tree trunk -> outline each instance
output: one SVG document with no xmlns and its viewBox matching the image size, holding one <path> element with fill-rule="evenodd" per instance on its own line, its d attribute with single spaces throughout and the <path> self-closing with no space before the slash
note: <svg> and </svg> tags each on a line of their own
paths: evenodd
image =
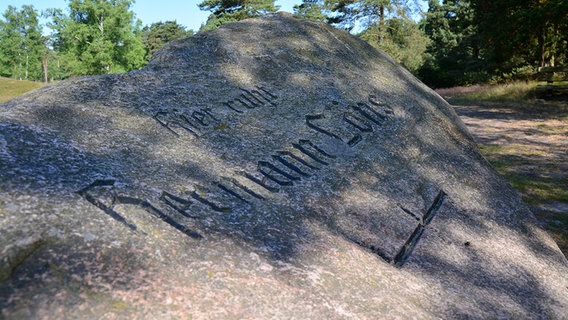
<svg viewBox="0 0 568 320">
<path fill-rule="evenodd" d="M 42 60 L 43 71 L 44 77 L 44 83 L 47 83 L 48 81 L 48 58 L 46 55 Z"/>
<path fill-rule="evenodd" d="M 25 75 L 25 79 L 28 80 L 29 80 L 29 54 L 26 54 L 26 58 Z"/>
<path fill-rule="evenodd" d="M 383 43 L 382 42 L 384 39 L 384 34 L 385 16 L 384 18 L 385 9 L 384 5 L 380 5 L 379 10 L 379 36 L 378 34 L 379 39 L 379 43 Z"/>
<path fill-rule="evenodd" d="M 539 32 L 538 41 L 539 51 L 538 51 L 540 56 L 539 59 L 540 68 L 545 67 L 545 29 L 543 28 L 542 27 L 541 32 Z"/>
</svg>

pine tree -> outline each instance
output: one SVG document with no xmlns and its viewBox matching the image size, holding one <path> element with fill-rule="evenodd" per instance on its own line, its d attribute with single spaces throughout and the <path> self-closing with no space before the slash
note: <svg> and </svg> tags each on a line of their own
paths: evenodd
<svg viewBox="0 0 568 320">
<path fill-rule="evenodd" d="M 533 0 L 529 1 L 507 0 L 498 1 L 482 0 L 470 0 L 476 15 L 476 22 L 479 28 L 479 32 L 483 41 L 491 52 L 493 60 L 505 71 L 524 65 L 535 65 L 542 66 L 566 63 L 568 47 L 568 2 L 564 0 Z"/>
<path fill-rule="evenodd" d="M 408 17 L 409 8 L 405 2 L 386 0 L 324 0 L 326 4 L 331 10 L 329 22 L 334 25 L 353 32 L 359 32 L 359 36 L 371 45 L 387 52 L 390 56 L 413 72 L 417 71 L 423 63 L 425 56 L 425 51 L 429 41 L 424 32 L 419 29 L 418 24 Z"/>
<path fill-rule="evenodd" d="M 31 6 L 24 5 L 20 10 L 10 5 L 3 15 L 5 21 L 0 20 L 0 74 L 6 76 L 22 80 L 41 80 L 43 71 L 42 66 L 42 56 L 47 49 L 45 44 L 45 40 L 42 35 L 37 11 Z"/>
<path fill-rule="evenodd" d="M 385 26 L 388 12 L 394 9 L 390 0 L 325 0 L 335 14 L 330 18 L 329 22 L 336 26 L 343 28 L 347 30 L 352 30 L 356 27 L 364 29 L 368 29 L 372 27 L 376 28 L 378 40 L 380 42 L 386 33 Z"/>
<path fill-rule="evenodd" d="M 364 40 L 373 46 L 385 51 L 396 61 L 400 63 L 413 73 L 417 73 L 424 63 L 426 56 L 425 52 L 430 43 L 430 39 L 426 35 L 419 27 L 417 23 L 406 17 L 402 16 L 386 20 L 383 26 L 384 30 L 383 34 L 379 36 L 378 25 L 375 25 L 364 31 L 360 36 Z"/>
<path fill-rule="evenodd" d="M 226 23 L 238 21 L 245 19 L 264 15 L 275 12 L 280 8 L 274 4 L 275 0 L 205 0 L 197 6 L 204 11 L 209 11 L 212 13 L 208 18 L 206 23 L 200 27 L 200 31 L 215 29 Z"/>
<path fill-rule="evenodd" d="M 451 1 L 445 0 L 441 3 L 436 0 L 429 0 L 429 8 L 422 23 L 422 28 L 431 40 L 428 50 L 428 57 L 420 73 L 421 79 L 432 86 L 443 87 L 457 85 L 465 85 L 484 80 L 488 75 L 484 70 L 494 68 L 485 58 L 480 45 L 477 26 L 475 22 L 475 15 L 469 1 L 465 0 Z"/>
<path fill-rule="evenodd" d="M 144 27 L 142 31 L 142 36 L 143 42 L 146 48 L 146 61 L 149 61 L 153 53 L 165 46 L 168 43 L 172 41 L 185 38 L 194 35 L 192 30 L 187 31 L 184 26 L 180 25 L 175 21 L 167 21 L 165 22 L 161 22 L 153 23 L 152 25 Z"/>
<path fill-rule="evenodd" d="M 295 14 L 312 21 L 328 22 L 330 10 L 329 5 L 322 0 L 302 0 L 302 4 L 293 6 L 294 14 Z"/>
</svg>

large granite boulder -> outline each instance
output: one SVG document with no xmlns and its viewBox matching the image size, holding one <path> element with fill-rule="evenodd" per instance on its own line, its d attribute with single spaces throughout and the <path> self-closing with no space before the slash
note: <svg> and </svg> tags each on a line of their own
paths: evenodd
<svg viewBox="0 0 568 320">
<path fill-rule="evenodd" d="M 283 319 L 476 318 L 520 319 L 525 318 L 563 319 L 568 315 L 568 263 L 551 238 L 541 229 L 516 193 L 480 155 L 464 126 L 448 104 L 384 54 L 343 31 L 283 14 L 279 14 L 232 24 L 173 43 L 155 54 L 150 64 L 140 71 L 96 77 L 81 77 L 49 85 L 0 106 L 0 315 L 6 319 L 37 318 Z"/>
</svg>

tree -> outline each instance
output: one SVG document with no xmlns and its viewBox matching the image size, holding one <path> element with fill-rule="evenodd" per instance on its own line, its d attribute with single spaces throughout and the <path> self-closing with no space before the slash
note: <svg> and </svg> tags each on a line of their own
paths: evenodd
<svg viewBox="0 0 568 320">
<path fill-rule="evenodd" d="M 418 24 L 409 18 L 410 7 L 406 5 L 406 2 L 386 0 L 325 0 L 326 5 L 333 11 L 328 21 L 333 25 L 344 28 L 352 32 L 356 30 L 362 30 L 359 35 L 364 40 L 373 46 L 386 51 L 390 56 L 413 72 L 417 72 L 425 58 L 425 53 L 429 40 L 422 30 L 420 30 Z"/>
<path fill-rule="evenodd" d="M 478 28 L 474 22 L 475 14 L 469 2 L 464 0 L 445 0 L 441 3 L 437 0 L 428 0 L 429 7 L 425 18 L 421 23 L 421 27 L 431 40 L 427 50 L 428 55 L 420 73 L 421 79 L 430 85 L 438 87 L 442 86 L 463 85 L 486 80 L 488 76 L 488 71 L 495 68 L 491 61 L 487 60 L 485 50 L 481 49 L 478 33 Z"/>
<path fill-rule="evenodd" d="M 7 10 L 3 14 L 5 21 L 0 21 L 0 60 L 2 69 L 0 71 L 2 75 L 17 78 L 22 75 L 20 71 L 21 59 L 21 52 L 23 41 L 23 36 L 19 31 L 21 17 L 18 13 L 16 8 L 10 5 Z"/>
<path fill-rule="evenodd" d="M 200 31 L 215 29 L 226 23 L 233 22 L 264 15 L 275 12 L 280 8 L 274 4 L 275 0 L 205 0 L 198 5 L 200 10 L 213 12 L 212 13 L 205 24 L 201 26 Z"/>
<path fill-rule="evenodd" d="M 79 75 L 94 74 L 103 74 L 128 71 L 139 68 L 144 65 L 144 56 L 145 52 L 141 37 L 140 21 L 134 21 L 134 13 L 129 10 L 133 2 L 132 0 L 71 0 L 69 4 L 69 16 L 65 16 L 58 10 L 51 10 L 53 21 L 49 26 L 54 29 L 56 39 L 54 43 L 64 63 L 71 74 Z"/>
<path fill-rule="evenodd" d="M 350 31 L 357 27 L 364 29 L 375 27 L 378 40 L 378 42 L 381 42 L 385 33 L 385 22 L 387 18 L 388 11 L 394 9 L 391 4 L 391 0 L 325 0 L 326 2 L 334 13 L 329 22 L 334 25 Z"/>
<path fill-rule="evenodd" d="M 403 16 L 386 20 L 383 26 L 384 30 L 383 34 L 379 36 L 378 25 L 374 25 L 365 31 L 359 36 L 373 46 L 383 50 L 391 56 L 396 61 L 400 63 L 413 73 L 417 73 L 424 63 L 426 50 L 430 42 L 429 38 L 425 34 L 419 27 L 417 23 L 406 17 Z"/>
<path fill-rule="evenodd" d="M 476 15 L 476 22 L 479 28 L 479 32 L 484 42 L 491 51 L 492 59 L 504 70 L 509 70 L 523 65 L 532 64 L 540 66 L 555 65 L 556 60 L 565 61 L 566 57 L 568 36 L 568 2 L 564 0 L 528 0 L 524 1 L 510 0 L 493 1 L 489 0 L 470 0 Z M 495 28 L 496 24 L 500 28 Z"/>
<path fill-rule="evenodd" d="M 3 15 L 5 21 L 0 21 L 0 74 L 19 79 L 34 80 L 38 80 L 42 79 L 42 57 L 46 51 L 45 40 L 42 36 L 37 11 L 31 6 L 23 5 L 20 11 L 10 5 Z"/>
<path fill-rule="evenodd" d="M 180 25 L 175 21 L 167 21 L 165 22 L 160 22 L 154 23 L 150 26 L 145 26 L 142 31 L 142 39 L 146 49 L 146 61 L 149 61 L 153 53 L 165 46 L 168 43 L 172 41 L 192 36 L 194 32 L 191 30 L 187 31 L 184 26 Z"/>
<path fill-rule="evenodd" d="M 32 80 L 41 80 L 43 71 L 41 60 L 47 50 L 44 37 L 42 35 L 42 28 L 40 27 L 38 15 L 37 11 L 32 6 L 24 5 L 21 10 L 22 18 L 22 22 L 23 44 L 25 64 L 24 73 L 25 71 L 25 79 Z"/>
<path fill-rule="evenodd" d="M 302 0 L 302 4 L 293 6 L 294 14 L 295 14 L 312 21 L 328 22 L 330 9 L 328 5 L 322 0 Z"/>
</svg>

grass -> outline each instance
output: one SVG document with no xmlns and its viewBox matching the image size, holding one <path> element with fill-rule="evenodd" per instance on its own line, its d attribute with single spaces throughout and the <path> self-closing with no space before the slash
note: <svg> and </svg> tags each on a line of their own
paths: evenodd
<svg viewBox="0 0 568 320">
<path fill-rule="evenodd" d="M 561 178 L 556 178 L 552 175 L 547 173 L 556 171 L 557 167 L 555 164 L 540 165 L 542 174 L 527 174 L 518 168 L 535 165 L 533 161 L 528 160 L 521 156 L 504 156 L 500 149 L 505 148 L 511 148 L 508 146 L 502 146 L 479 144 L 480 151 L 488 160 L 497 171 L 515 188 L 521 192 L 525 201 L 534 205 L 541 203 L 558 202 L 564 202 L 568 203 L 568 182 Z"/>
<path fill-rule="evenodd" d="M 17 80 L 8 78 L 0 77 L 0 103 L 9 100 L 25 93 L 32 90 L 43 86 L 43 83 L 23 80 Z"/>
<path fill-rule="evenodd" d="M 481 85 L 443 89 L 436 91 L 454 105 L 468 106 L 470 110 L 466 117 L 480 140 L 478 146 L 481 153 L 492 165 L 521 195 L 525 201 L 533 206 L 533 211 L 539 222 L 552 236 L 566 256 L 568 256 L 568 212 L 562 209 L 568 204 L 568 179 L 566 179 L 566 160 L 565 153 L 561 152 L 566 145 L 564 138 L 568 127 L 568 107 L 565 83 L 554 83 L 554 89 L 561 94 L 542 96 L 544 83 L 532 82 L 519 82 L 502 85 Z M 472 112 L 479 109 L 479 113 Z"/>
<path fill-rule="evenodd" d="M 463 103 L 464 102 L 477 102 L 481 101 L 488 102 L 534 102 L 537 98 L 537 91 L 539 86 L 543 84 L 543 82 L 531 81 L 520 81 L 511 83 L 495 85 L 476 85 L 465 87 L 459 87 L 442 89 L 438 89 L 437 92 L 444 97 L 450 97 L 451 102 Z M 563 84 L 558 82 L 554 85 L 561 85 Z"/>
<path fill-rule="evenodd" d="M 499 145 L 479 144 L 480 151 L 500 174 L 516 189 L 521 193 L 524 201 L 532 205 L 537 206 L 541 204 L 554 203 L 568 203 L 568 182 L 565 178 L 557 177 L 550 173 L 557 172 L 558 168 L 557 164 L 551 163 L 544 164 L 531 160 L 531 157 L 538 156 L 540 152 L 528 150 L 525 148 L 517 148 L 513 145 L 503 146 Z M 555 240 L 565 255 L 568 256 L 568 214 L 560 212 L 541 210 L 534 210 L 534 214 L 543 226 Z M 539 174 L 528 174 L 519 168 L 539 165 Z"/>
<path fill-rule="evenodd" d="M 438 89 L 436 91 L 451 103 L 461 104 L 475 102 L 494 102 L 534 103 L 540 101 L 555 101 L 560 102 L 568 100 L 568 81 L 556 81 L 551 86 L 545 82 L 529 81 L 519 81 L 505 84 L 493 85 L 473 85 L 473 86 Z"/>
</svg>

